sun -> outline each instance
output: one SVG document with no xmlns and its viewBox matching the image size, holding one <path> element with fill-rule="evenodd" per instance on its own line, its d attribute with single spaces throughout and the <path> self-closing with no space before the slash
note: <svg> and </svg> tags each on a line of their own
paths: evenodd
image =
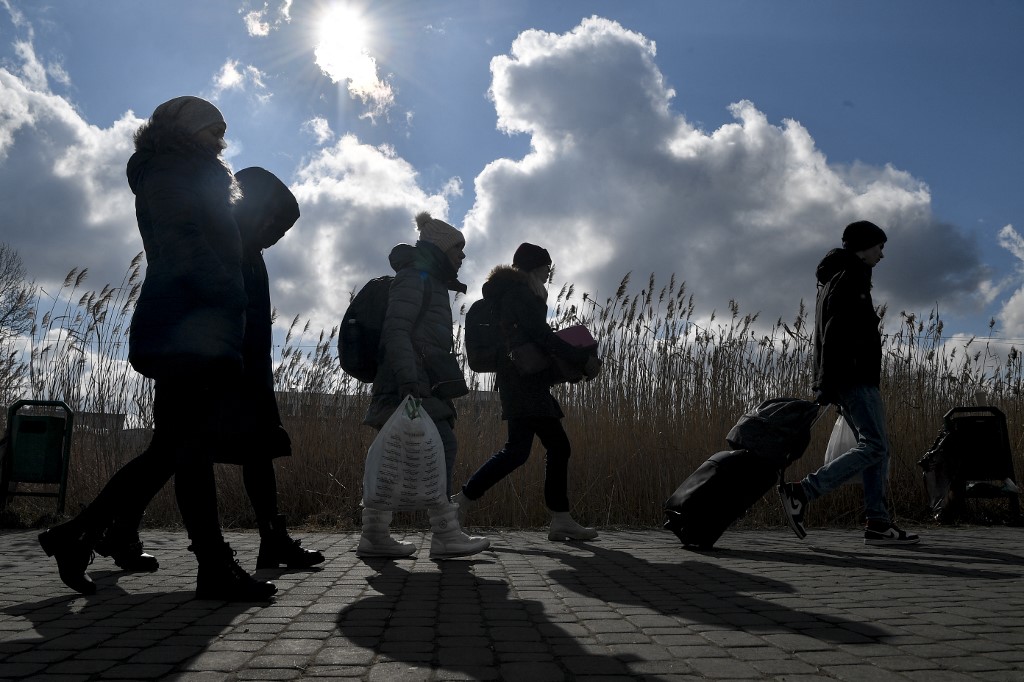
<svg viewBox="0 0 1024 682">
<path fill-rule="evenodd" d="M 369 53 L 371 32 L 371 26 L 363 14 L 354 6 L 347 4 L 336 4 L 326 9 L 317 23 L 315 55 L 316 63 L 334 82 L 350 81 L 351 85 L 357 87 L 377 82 L 376 63 Z"/>
</svg>

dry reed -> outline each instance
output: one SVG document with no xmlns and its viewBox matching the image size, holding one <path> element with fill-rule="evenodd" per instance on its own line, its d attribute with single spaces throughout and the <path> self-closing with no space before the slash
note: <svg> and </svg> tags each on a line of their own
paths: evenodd
<svg viewBox="0 0 1024 682">
<path fill-rule="evenodd" d="M 565 425 L 574 446 L 569 478 L 573 512 L 582 522 L 602 526 L 651 526 L 661 523 L 663 500 L 709 455 L 728 448 L 724 436 L 742 413 L 763 399 L 780 396 L 809 397 L 811 347 L 807 308 L 801 303 L 794 319 L 766 325 L 731 301 L 727 318 L 698 320 L 694 298 L 674 276 L 660 286 L 652 274 L 643 288 L 633 292 L 628 274 L 612 297 L 600 302 L 566 284 L 553 298 L 553 325 L 586 324 L 601 342 L 603 373 L 592 381 L 554 388 L 566 414 Z M 132 263 L 121 285 L 79 295 L 86 272 L 72 271 L 34 331 L 30 356 L 30 398 L 65 400 L 83 419 L 74 439 L 67 509 L 72 513 L 93 498 L 115 469 L 146 446 L 151 427 L 152 385 L 131 371 L 126 361 L 127 324 L 138 291 L 140 254 Z M 363 461 L 374 432 L 360 423 L 369 400 L 367 387 L 342 373 L 336 359 L 337 328 L 314 333 L 295 317 L 280 351 L 275 375 L 284 422 L 293 440 L 294 456 L 277 460 L 280 506 L 292 524 L 344 529 L 353 527 L 360 498 Z M 982 338 L 951 345 L 942 335 L 942 322 L 934 311 L 926 320 L 904 312 L 893 326 L 885 319 L 883 384 L 892 444 L 891 505 L 900 519 L 926 519 L 918 459 L 929 448 L 947 409 L 974 402 L 979 391 L 1006 414 L 1018 472 L 1024 443 L 1021 354 L 1013 347 L 1001 362 Z M 530 460 L 477 504 L 469 518 L 473 526 L 533 527 L 547 523 L 543 500 L 543 453 L 538 443 Z M 503 443 L 506 435 L 491 377 L 467 371 L 473 393 L 458 401 L 460 453 L 454 480 L 458 486 Z M 229 527 L 250 527 L 254 522 L 237 467 L 217 466 L 223 523 Z M 851 525 L 859 522 L 861 504 L 858 486 L 848 486 L 811 507 L 810 525 Z M 816 426 L 806 455 L 789 469 L 790 478 L 799 476 L 820 464 L 834 417 L 830 411 Z M 165 527 L 179 523 L 169 485 L 151 504 L 146 523 Z M 766 496 L 740 522 L 748 526 L 778 525 L 781 513 L 773 496 Z M 48 504 L 35 498 L 13 498 L 12 513 L 24 520 L 44 512 Z M 398 524 L 422 525 L 422 515 L 399 515 Z M 465 308 L 462 304 L 455 337 L 461 345 Z M 113 422 L 98 420 L 95 415 L 119 415 Z"/>
</svg>

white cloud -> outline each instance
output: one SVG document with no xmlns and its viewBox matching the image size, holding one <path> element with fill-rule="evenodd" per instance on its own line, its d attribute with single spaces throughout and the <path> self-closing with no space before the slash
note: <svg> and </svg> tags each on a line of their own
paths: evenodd
<svg viewBox="0 0 1024 682">
<path fill-rule="evenodd" d="M 249 35 L 255 37 L 264 37 L 270 34 L 270 24 L 264 21 L 266 9 L 248 12 L 243 17 Z"/>
<path fill-rule="evenodd" d="M 612 21 L 593 17 L 564 35 L 525 30 L 515 41 L 509 54 L 493 58 L 491 95 L 502 131 L 530 134 L 531 151 L 524 159 L 496 159 L 476 179 L 476 202 L 466 218 L 468 278 L 478 285 L 494 262 L 508 262 L 517 244 L 525 240 L 547 246 L 556 261 L 558 277 L 601 299 L 612 294 L 625 272 L 645 280 L 652 271 L 663 284 L 674 273 L 695 295 L 698 307 L 723 309 L 734 298 L 746 312 L 764 311 L 764 319 L 790 318 L 801 301 L 815 298 L 814 267 L 827 250 L 838 245 L 845 224 L 863 218 L 883 225 L 889 235 L 886 258 L 876 272 L 876 298 L 896 310 L 926 308 L 941 299 L 946 309 L 966 305 L 978 296 L 985 276 L 974 244 L 953 227 L 939 223 L 932 216 L 927 185 L 895 167 L 830 165 L 807 129 L 793 119 L 774 124 L 749 100 L 730 106 L 734 121 L 710 132 L 697 129 L 670 107 L 675 94 L 656 66 L 654 43 Z"/>
<path fill-rule="evenodd" d="M 249 3 L 245 2 L 239 10 L 248 33 L 252 37 L 263 38 L 268 36 L 272 31 L 280 29 L 283 24 L 290 23 L 292 0 L 284 0 L 278 4 L 276 12 L 271 12 L 270 3 L 265 2 L 257 9 L 251 9 Z M 269 14 L 276 14 L 276 18 L 272 21 L 268 20 Z"/>
<path fill-rule="evenodd" d="M 299 167 L 291 187 L 301 206 L 301 218 L 284 239 L 267 252 L 266 259 L 272 274 L 273 302 L 289 318 L 298 313 L 314 322 L 313 329 L 329 328 L 337 324 L 347 305 L 350 292 L 360 287 L 371 277 L 393 273 L 387 256 L 394 245 L 402 242 L 413 243 L 417 238 L 413 217 L 418 211 L 427 210 L 440 218 L 447 213 L 446 193 L 454 190 L 451 180 L 441 194 L 429 195 L 418 186 L 416 171 L 409 163 L 397 157 L 391 148 L 365 145 L 352 135 L 344 135 L 332 146 L 319 150 Z"/>
<path fill-rule="evenodd" d="M 214 77 L 213 82 L 214 91 L 211 97 L 215 98 L 227 91 L 253 91 L 259 99 L 269 97 L 264 80 L 264 74 L 257 67 L 250 65 L 242 65 L 238 60 L 228 59 Z"/>
<path fill-rule="evenodd" d="M 361 117 L 373 119 L 386 115 L 395 102 L 395 92 L 388 78 L 379 75 L 376 60 L 370 53 L 367 43 L 369 26 L 360 12 L 354 6 L 335 5 L 323 13 L 319 20 L 319 35 L 314 51 L 316 65 L 335 83 L 343 83 L 351 97 L 359 99 L 368 108 Z"/>
<path fill-rule="evenodd" d="M 1024 274 L 1024 238 L 1016 231 L 1012 225 L 1006 225 L 1000 231 L 998 237 L 1000 245 L 1018 259 L 1016 266 L 1017 273 L 1012 286 L 1017 286 L 1016 290 L 1003 305 L 997 317 L 1005 334 L 1011 338 L 1019 338 L 1024 337 L 1024 283 L 1021 278 Z"/>
<path fill-rule="evenodd" d="M 68 101 L 50 92 L 44 79 L 35 78 L 37 61 L 29 43 L 22 43 L 17 52 L 29 67 L 20 69 L 21 76 L 0 67 L 0 205 L 5 206 L 4 240 L 18 251 L 30 275 L 51 291 L 71 268 L 88 268 L 94 285 L 119 282 L 132 257 L 140 250 L 132 195 L 124 180 L 124 165 L 132 147 L 132 134 L 142 121 L 129 111 L 107 129 L 88 124 Z"/>
<path fill-rule="evenodd" d="M 318 145 L 322 145 L 334 139 L 334 133 L 331 129 L 328 121 L 321 117 L 316 117 L 305 122 L 302 126 L 303 130 L 311 134 Z"/>
</svg>

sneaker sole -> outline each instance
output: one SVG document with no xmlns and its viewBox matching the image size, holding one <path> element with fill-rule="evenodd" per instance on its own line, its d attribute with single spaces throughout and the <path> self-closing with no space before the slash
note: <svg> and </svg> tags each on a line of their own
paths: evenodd
<svg viewBox="0 0 1024 682">
<path fill-rule="evenodd" d="M 895 546 L 914 545 L 920 543 L 920 538 L 909 540 L 879 539 L 865 539 L 864 544 L 868 546 Z"/>
</svg>

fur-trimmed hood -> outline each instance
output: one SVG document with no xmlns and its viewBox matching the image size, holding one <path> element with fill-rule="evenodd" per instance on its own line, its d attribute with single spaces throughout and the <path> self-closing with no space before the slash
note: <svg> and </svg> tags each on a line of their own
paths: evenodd
<svg viewBox="0 0 1024 682">
<path fill-rule="evenodd" d="M 513 288 L 520 287 L 530 290 L 528 275 L 510 265 L 496 265 L 489 274 L 481 290 L 484 298 L 493 301 L 497 301 Z"/>
</svg>

